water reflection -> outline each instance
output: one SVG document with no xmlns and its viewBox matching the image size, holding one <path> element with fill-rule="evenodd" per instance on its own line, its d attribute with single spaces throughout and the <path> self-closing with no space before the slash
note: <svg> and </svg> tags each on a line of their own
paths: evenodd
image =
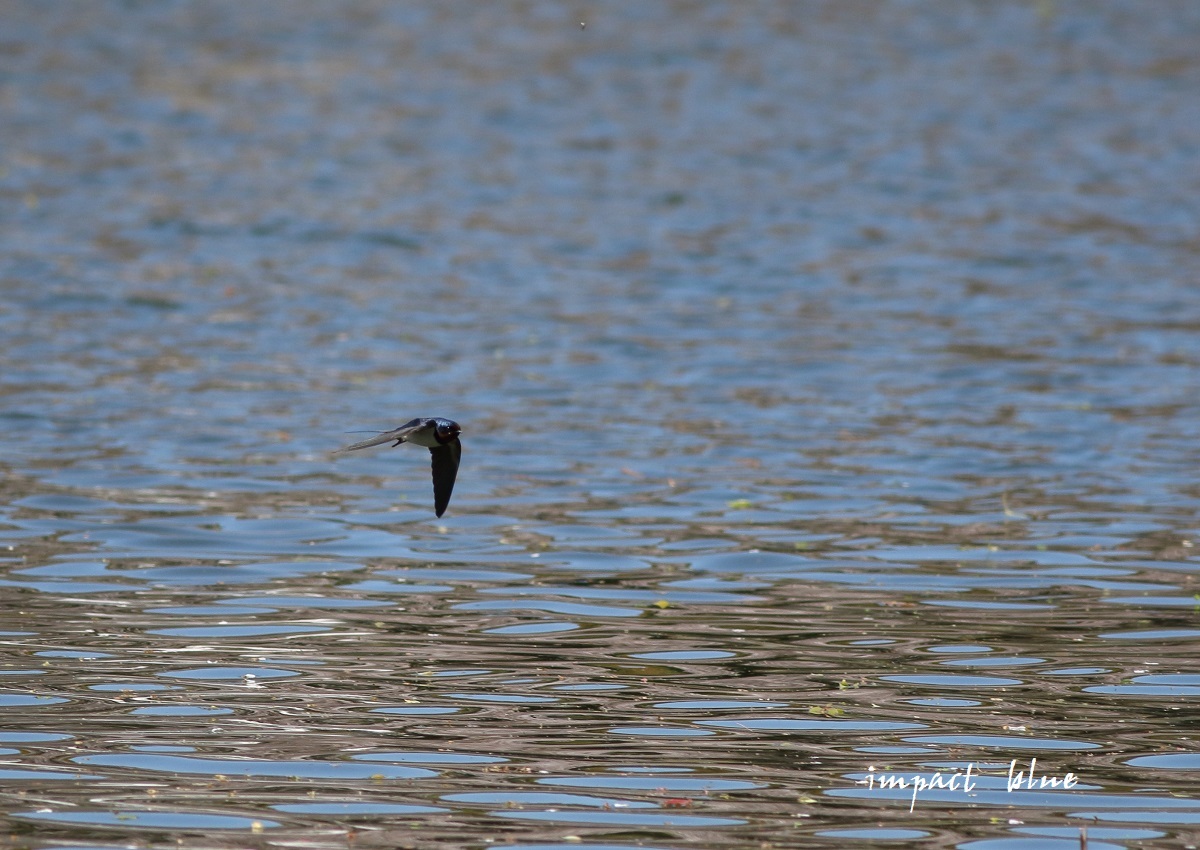
<svg viewBox="0 0 1200 850">
<path fill-rule="evenodd" d="M 1117 2 L 976 4 L 954 10 L 905 3 L 613 4 L 581 13 L 548 3 L 394 4 L 357 0 L 280 16 L 271 4 L 90 4 L 69 17 L 20 2 L 6 10 L 0 298 L 0 471 L 0 736 L 4 826 L 20 847 L 149 846 L 712 847 L 930 840 L 961 847 L 1079 846 L 1126 846 L 1185 837 L 1200 817 L 1181 699 L 1195 695 L 1197 451 L 1194 165 L 1194 62 L 1200 7 L 1177 1 L 1141 16 Z M 333 461 L 344 432 L 451 414 L 471 435 L 450 512 L 438 520 L 428 508 L 427 460 L 401 453 Z M 1004 776 L 1013 757 L 1081 778 L 1076 788 L 1008 789 Z M 904 789 L 868 783 L 881 770 L 927 782 L 974 766 L 976 790 Z"/>
</svg>

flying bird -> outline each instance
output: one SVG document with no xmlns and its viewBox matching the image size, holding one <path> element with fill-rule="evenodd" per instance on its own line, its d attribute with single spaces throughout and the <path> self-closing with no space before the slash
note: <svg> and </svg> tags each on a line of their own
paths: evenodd
<svg viewBox="0 0 1200 850">
<path fill-rule="evenodd" d="M 439 519 L 447 508 L 456 479 L 462 450 L 459 435 L 462 430 L 458 423 L 451 420 L 436 418 L 416 418 L 393 430 L 381 433 L 371 438 L 339 449 L 338 453 L 359 450 L 394 441 L 394 447 L 406 442 L 429 448 L 431 456 L 435 514 Z"/>
</svg>

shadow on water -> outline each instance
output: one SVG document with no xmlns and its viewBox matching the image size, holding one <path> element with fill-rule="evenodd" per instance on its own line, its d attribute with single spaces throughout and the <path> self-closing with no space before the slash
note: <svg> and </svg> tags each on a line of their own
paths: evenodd
<svg viewBox="0 0 1200 850">
<path fill-rule="evenodd" d="M 37 3 L 12 3 L 0 49 L 5 64 L 0 377 L 0 814 L 8 847 L 752 847 L 914 842 L 986 850 L 1081 847 L 1128 847 L 1191 836 L 1200 817 L 1191 698 L 1200 693 L 1197 567 L 1196 187 L 1191 184 L 1199 6 L 1167 1 L 1152 18 L 1115 3 L 1003 3 L 946 8 L 898 3 L 616 4 L 588 15 L 545 3 L 338 5 L 92 3 L 76 17 Z M 432 516 L 427 451 L 406 447 L 333 458 L 345 434 L 436 413 L 465 424 L 463 469 L 447 516 Z"/>
</svg>

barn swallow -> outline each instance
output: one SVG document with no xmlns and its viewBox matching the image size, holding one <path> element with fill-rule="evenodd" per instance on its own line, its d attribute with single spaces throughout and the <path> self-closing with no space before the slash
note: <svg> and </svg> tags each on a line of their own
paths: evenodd
<svg viewBox="0 0 1200 850">
<path fill-rule="evenodd" d="M 447 508 L 455 482 L 461 456 L 460 427 L 456 422 L 442 418 L 416 418 L 395 429 L 338 450 L 338 453 L 359 450 L 394 441 L 393 447 L 406 442 L 425 447 L 430 449 L 436 515 L 439 519 Z"/>
</svg>

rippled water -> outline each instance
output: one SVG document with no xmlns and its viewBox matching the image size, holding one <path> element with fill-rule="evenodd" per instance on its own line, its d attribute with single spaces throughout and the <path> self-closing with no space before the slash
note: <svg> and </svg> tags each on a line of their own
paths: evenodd
<svg viewBox="0 0 1200 850">
<path fill-rule="evenodd" d="M 3 845 L 24 848 L 764 847 L 915 843 L 986 850 L 1073 849 L 1188 844 L 1200 820 L 1194 699 L 1200 692 L 1198 365 L 1200 5 L 1105 2 L 867 3 L 121 3 L 8 3 L 0 41 L 0 437 L 0 790 Z M 448 514 L 434 519 L 426 451 L 411 446 L 332 457 L 351 430 L 391 428 L 416 415 L 447 415 L 464 424 L 464 462 Z"/>
</svg>

